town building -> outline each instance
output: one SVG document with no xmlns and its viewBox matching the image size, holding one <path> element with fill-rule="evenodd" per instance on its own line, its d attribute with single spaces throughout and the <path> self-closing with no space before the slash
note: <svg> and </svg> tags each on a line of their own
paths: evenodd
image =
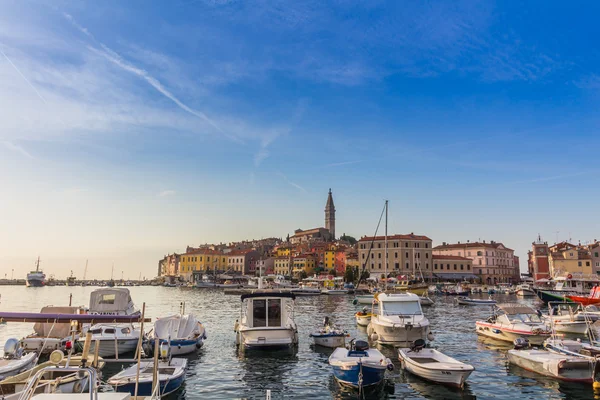
<svg viewBox="0 0 600 400">
<path fill-rule="evenodd" d="M 299 278 L 303 271 L 307 276 L 313 274 L 315 270 L 316 266 L 316 262 L 315 257 L 311 254 L 303 254 L 292 258 L 293 265 L 292 272 L 293 277 Z"/>
<path fill-rule="evenodd" d="M 406 275 L 414 277 L 425 276 L 430 276 L 432 273 L 432 241 L 428 236 L 409 234 L 399 234 L 388 236 L 387 240 L 388 246 L 387 269 L 384 263 L 385 236 L 381 236 L 371 237 L 365 236 L 360 239 L 357 244 L 358 249 L 358 260 L 361 265 L 361 271 L 363 267 L 373 276 L 378 277 L 383 274 L 387 270 L 388 275 L 396 276 L 401 275 Z"/>
<path fill-rule="evenodd" d="M 532 247 L 528 254 L 528 275 L 536 281 L 542 279 L 551 279 L 550 271 L 549 256 L 550 251 L 547 242 L 544 242 L 538 234 L 538 239 L 532 243 Z"/>
<path fill-rule="evenodd" d="M 273 274 L 274 272 L 274 268 L 275 258 L 271 257 L 266 258 L 262 258 L 255 260 L 250 260 L 249 275 L 257 275 L 262 274 L 263 276 Z"/>
<path fill-rule="evenodd" d="M 179 276 L 179 269 L 180 255 L 173 253 L 175 254 L 170 254 L 163 257 L 159 262 L 158 276 L 161 276 L 174 278 Z"/>
<path fill-rule="evenodd" d="M 254 261 L 259 259 L 260 255 L 256 250 L 252 249 L 247 249 L 245 250 L 236 250 L 231 252 L 227 254 L 228 271 L 226 272 L 233 273 L 238 273 L 243 275 L 250 274 L 250 265 L 254 263 Z"/>
<path fill-rule="evenodd" d="M 475 281 L 479 281 L 479 276 L 475 275 L 473 269 L 473 260 L 468 257 L 453 255 L 432 254 L 433 270 L 432 268 L 433 275 L 433 279 L 438 279 L 444 281 L 452 280 L 461 281 L 466 280 Z"/>
<path fill-rule="evenodd" d="M 306 243 L 312 244 L 314 242 L 329 242 L 335 240 L 335 212 L 336 212 L 333 200 L 331 189 L 329 191 L 325 209 L 325 227 L 314 228 L 307 230 L 298 229 L 294 231 L 294 235 L 289 238 L 290 243 L 294 244 L 294 245 Z"/>
<path fill-rule="evenodd" d="M 552 277 L 570 275 L 577 276 L 588 276 L 593 273 L 592 262 L 592 257 L 589 250 L 584 247 L 585 246 L 576 245 L 566 242 L 561 242 L 549 247 L 549 257 L 550 273 Z"/>
<path fill-rule="evenodd" d="M 289 256 L 283 256 L 279 257 L 275 257 L 274 260 L 274 274 L 276 275 L 289 276 L 291 275 L 290 263 L 291 257 Z"/>
<path fill-rule="evenodd" d="M 593 273 L 599 275 L 600 275 L 600 241 L 593 240 L 595 242 L 587 246 L 590 252 L 592 259 L 592 263 Z"/>
<path fill-rule="evenodd" d="M 192 281 L 194 271 L 195 272 L 223 272 L 227 270 L 228 266 L 227 256 L 217 250 L 205 249 L 201 249 L 190 252 L 186 252 L 180 256 L 180 276 L 187 281 Z"/>
<path fill-rule="evenodd" d="M 459 243 L 452 244 L 444 242 L 441 246 L 436 246 L 433 250 L 433 254 L 440 255 L 450 255 L 464 257 L 471 259 L 473 264 L 472 267 L 474 274 L 478 276 L 481 283 L 491 284 L 504 283 L 515 283 L 519 281 L 520 272 L 514 264 L 514 251 L 501 243 L 493 241 L 471 242 L 467 241 L 466 243 Z"/>
</svg>

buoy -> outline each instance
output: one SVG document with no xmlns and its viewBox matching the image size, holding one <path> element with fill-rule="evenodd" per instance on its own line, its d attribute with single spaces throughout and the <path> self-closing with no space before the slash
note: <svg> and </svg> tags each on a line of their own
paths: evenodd
<svg viewBox="0 0 600 400">
<path fill-rule="evenodd" d="M 600 382 L 595 382 L 597 381 L 593 382 L 593 389 L 600 389 Z"/>
<path fill-rule="evenodd" d="M 434 340 L 434 336 L 430 331 L 427 336 L 427 337 L 429 341 L 433 341 Z"/>
<path fill-rule="evenodd" d="M 357 305 L 358 304 L 358 300 L 356 299 L 354 299 L 352 303 L 354 304 L 352 305 Z"/>
<path fill-rule="evenodd" d="M 377 333 L 373 333 L 370 337 L 372 341 L 377 341 L 378 339 L 378 335 Z"/>
</svg>

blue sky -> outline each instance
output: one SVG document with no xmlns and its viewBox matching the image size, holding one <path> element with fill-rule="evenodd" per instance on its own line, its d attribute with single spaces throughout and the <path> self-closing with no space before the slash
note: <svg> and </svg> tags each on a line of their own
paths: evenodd
<svg viewBox="0 0 600 400">
<path fill-rule="evenodd" d="M 597 228 L 598 171 L 600 80 L 596 3 L 525 2 L 461 1 L 454 2 L 262 1 L 176 0 L 169 2 L 7 1 L 0 3 L 0 167 L 0 273 L 23 275 L 39 254 L 48 273 L 82 275 L 86 259 L 91 260 L 88 276 L 109 277 L 111 263 L 128 277 L 153 276 L 160 256 L 193 244 L 285 235 L 295 229 L 322 225 L 327 189 L 332 187 L 338 212 L 337 230 L 358 236 L 372 233 L 385 198 L 390 200 L 390 232 L 427 234 L 434 242 L 484 239 L 504 242 L 521 256 L 522 269 L 526 268 L 526 251 L 539 232 L 549 242 L 571 238 L 582 242 L 600 237 Z"/>
</svg>

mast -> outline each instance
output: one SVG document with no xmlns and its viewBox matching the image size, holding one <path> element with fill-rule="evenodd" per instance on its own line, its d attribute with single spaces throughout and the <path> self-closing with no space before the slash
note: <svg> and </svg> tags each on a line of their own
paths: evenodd
<svg viewBox="0 0 600 400">
<path fill-rule="evenodd" d="M 385 279 L 385 283 L 384 290 L 387 290 L 387 269 L 388 259 L 387 261 L 388 255 L 388 242 L 387 244 L 388 238 L 388 200 L 386 200 L 385 203 L 385 228 L 384 249 L 384 263 Z"/>
<path fill-rule="evenodd" d="M 36 262 L 36 272 L 40 272 L 39 271 L 40 258 L 38 255 L 38 258 Z"/>
<path fill-rule="evenodd" d="M 88 265 L 88 261 L 86 258 L 86 263 L 84 271 L 83 280 L 85 281 L 87 274 Z"/>
<path fill-rule="evenodd" d="M 111 272 L 111 280 L 113 280 L 114 268 L 114 263 L 113 261 Z"/>
</svg>

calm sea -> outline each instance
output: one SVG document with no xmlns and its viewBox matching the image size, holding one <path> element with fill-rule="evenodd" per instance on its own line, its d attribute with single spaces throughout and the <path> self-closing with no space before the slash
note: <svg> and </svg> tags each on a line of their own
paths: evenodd
<svg viewBox="0 0 600 400">
<path fill-rule="evenodd" d="M 300 333 L 300 345 L 296 353 L 258 354 L 246 354 L 238 351 L 234 343 L 234 323 L 240 312 L 240 296 L 227 296 L 218 290 L 152 287 L 131 287 L 131 292 L 136 305 L 140 308 L 145 301 L 148 316 L 154 318 L 178 312 L 180 303 L 185 302 L 187 311 L 196 314 L 205 326 L 209 335 L 204 347 L 195 357 L 189 357 L 187 380 L 183 389 L 171 398 L 192 399 L 265 399 L 267 389 L 271 390 L 273 399 L 356 399 L 357 394 L 340 390 L 334 381 L 327 362 L 330 351 L 314 348 L 308 334 L 320 324 L 325 316 L 333 317 L 338 325 L 348 330 L 352 337 L 366 338 L 366 330 L 356 326 L 352 315 L 360 306 L 353 306 L 351 296 L 323 296 L 299 298 L 296 302 L 296 318 Z M 396 369 L 388 375 L 387 383 L 380 391 L 368 394 L 367 398 L 388 399 L 600 399 L 600 393 L 595 393 L 590 385 L 560 383 L 508 365 L 505 353 L 510 346 L 495 343 L 485 343 L 474 334 L 474 320 L 489 317 L 489 307 L 454 306 L 450 298 L 436 297 L 436 305 L 425 309 L 436 337 L 433 343 L 438 349 L 451 356 L 475 366 L 476 370 L 471 376 L 464 390 L 454 390 L 432 384 L 401 372 L 395 351 L 385 347 L 380 350 L 394 362 Z M 73 305 L 89 305 L 89 295 L 94 287 L 55 287 L 33 288 L 6 286 L 0 288 L 1 299 L 0 310 L 37 312 L 45 305 L 67 305 L 71 293 L 73 297 Z M 10 323 L 0 329 L 0 343 L 11 337 L 19 338 L 32 332 L 32 323 Z M 111 365 L 104 373 L 104 378 L 121 370 L 122 365 Z M 497 295 L 498 301 L 516 301 L 515 297 Z M 539 307 L 538 299 L 518 300 Z"/>
</svg>

